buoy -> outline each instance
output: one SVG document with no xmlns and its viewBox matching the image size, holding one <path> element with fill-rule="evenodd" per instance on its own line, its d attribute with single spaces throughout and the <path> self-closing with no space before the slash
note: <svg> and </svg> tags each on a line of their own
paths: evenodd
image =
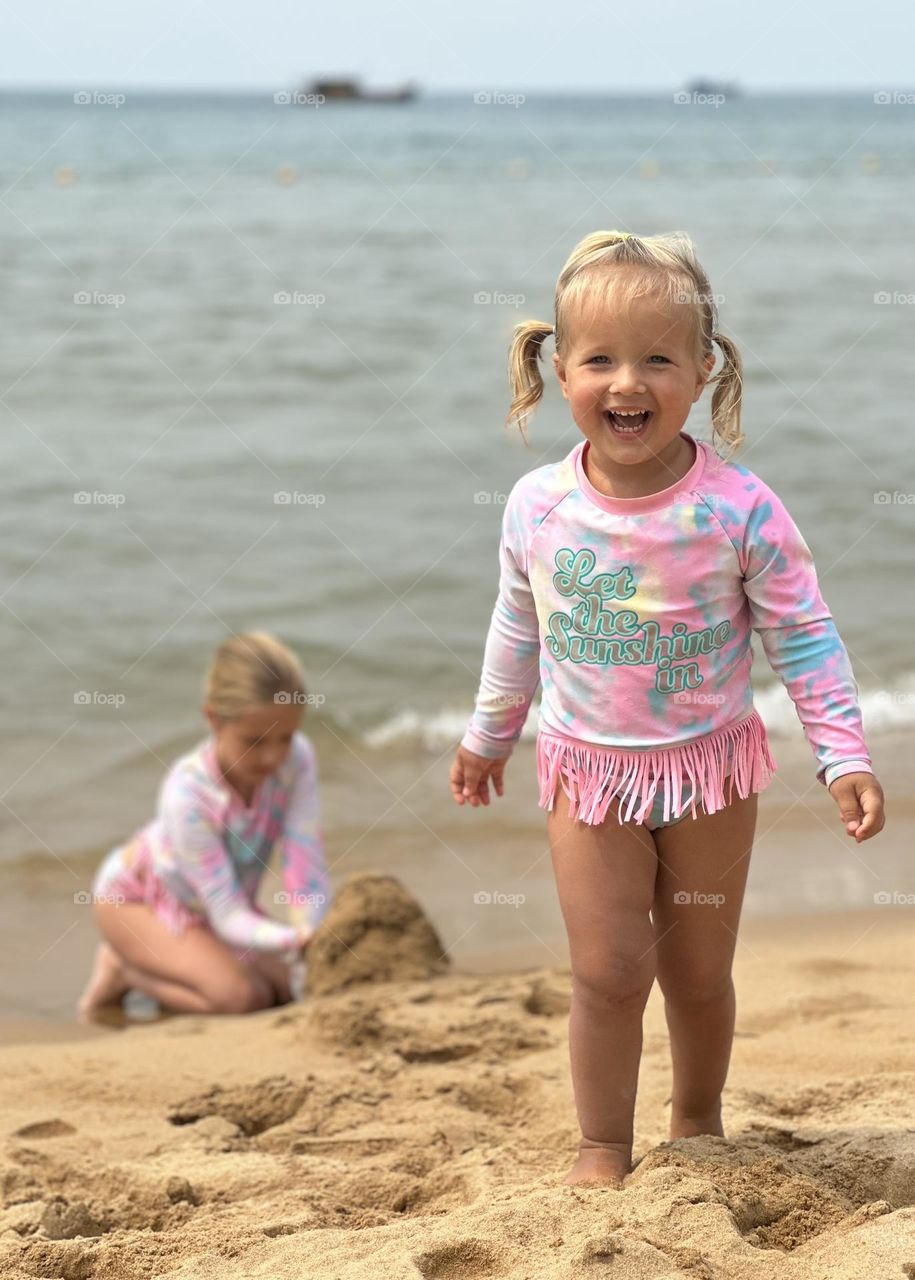
<svg viewBox="0 0 915 1280">
<path fill-rule="evenodd" d="M 516 158 L 509 161 L 506 166 L 506 170 L 507 176 L 515 180 L 523 180 L 529 178 L 531 171 L 531 167 L 528 161 L 522 158 Z"/>
<path fill-rule="evenodd" d="M 280 184 L 288 186 L 294 184 L 298 179 L 299 175 L 297 167 L 291 164 L 283 164 L 278 167 L 275 175 L 277 180 Z"/>
</svg>

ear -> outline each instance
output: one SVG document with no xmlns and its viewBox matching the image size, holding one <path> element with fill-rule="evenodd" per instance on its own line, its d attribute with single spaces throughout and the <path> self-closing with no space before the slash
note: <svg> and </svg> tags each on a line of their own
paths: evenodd
<svg viewBox="0 0 915 1280">
<path fill-rule="evenodd" d="M 558 354 L 555 351 L 552 355 L 552 361 L 564 398 L 569 399 L 569 395 L 565 368 Z"/>
<path fill-rule="evenodd" d="M 220 724 L 218 718 L 212 708 L 209 704 L 204 704 L 201 709 L 210 726 L 211 730 L 216 733 Z"/>
<path fill-rule="evenodd" d="M 697 374 L 696 387 L 693 404 L 699 399 L 706 385 L 714 367 L 715 362 L 715 358 L 714 354 L 709 354 L 705 359 L 702 366 Z"/>
</svg>

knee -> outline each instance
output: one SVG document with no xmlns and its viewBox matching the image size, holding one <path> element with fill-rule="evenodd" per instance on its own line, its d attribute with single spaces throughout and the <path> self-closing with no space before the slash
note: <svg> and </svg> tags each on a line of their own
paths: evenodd
<svg viewBox="0 0 915 1280">
<path fill-rule="evenodd" d="M 693 1008 L 713 1004 L 729 997 L 733 991 L 733 981 L 730 971 L 723 973 L 719 971 L 704 972 L 687 969 L 674 974 L 659 975 L 659 984 L 666 1002 L 679 1006 Z"/>
<path fill-rule="evenodd" d="M 579 998 L 592 1005 L 608 1005 L 645 1004 L 655 977 L 654 967 L 649 957 L 637 957 L 619 953 L 594 961 L 572 965 L 573 988 Z"/>
<path fill-rule="evenodd" d="M 239 980 L 215 993 L 211 998 L 212 1012 L 219 1014 L 243 1014 L 253 1012 L 273 1006 L 273 993 L 267 989 L 267 984 L 254 981 L 249 978 Z"/>
</svg>

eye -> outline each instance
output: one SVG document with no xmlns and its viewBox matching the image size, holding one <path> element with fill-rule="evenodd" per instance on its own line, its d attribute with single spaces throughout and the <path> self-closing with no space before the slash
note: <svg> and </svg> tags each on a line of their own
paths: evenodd
<svg viewBox="0 0 915 1280">
<path fill-rule="evenodd" d="M 609 358 L 600 354 L 589 359 L 588 363 L 593 363 L 597 361 L 603 361 Z"/>
<path fill-rule="evenodd" d="M 649 358 L 653 360 L 655 359 L 663 361 L 666 363 L 668 362 L 667 358 L 661 355 L 654 355 Z"/>
</svg>

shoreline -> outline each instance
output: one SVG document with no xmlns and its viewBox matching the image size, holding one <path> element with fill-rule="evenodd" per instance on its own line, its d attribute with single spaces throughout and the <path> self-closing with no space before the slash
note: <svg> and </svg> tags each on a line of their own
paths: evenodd
<svg viewBox="0 0 915 1280">
<path fill-rule="evenodd" d="M 800 937 L 804 946 L 821 944 L 835 947 L 844 936 L 848 939 L 850 950 L 875 930 L 906 929 L 905 918 L 888 907 L 864 907 L 852 909 L 788 912 L 741 917 L 737 945 L 738 955 L 742 946 L 750 950 L 755 946 L 791 950 Z M 129 1019 L 123 1025 L 85 1024 L 53 1014 L 43 1015 L 0 1015 L 0 1049 L 28 1044 L 80 1042 L 149 1028 L 159 1024 L 178 1022 L 191 1015 L 165 1015 Z M 452 976 L 483 979 L 496 983 L 503 977 L 520 977 L 544 970 L 543 945 L 532 939 L 528 944 L 483 947 L 451 970 Z M 567 944 L 552 970 L 559 975 L 568 971 Z M 301 1001 L 266 1012 L 301 1009 L 309 1004 L 310 996 Z M 737 997 L 739 1010 L 740 991 L 738 986 Z"/>
<path fill-rule="evenodd" d="M 351 872 L 371 869 L 395 876 L 420 902 L 458 968 L 469 973 L 484 969 L 512 971 L 525 964 L 565 965 L 567 941 L 556 894 L 542 811 L 538 806 L 534 747 L 520 745 L 506 775 L 506 795 L 485 809 L 459 808 L 447 792 L 448 755 L 441 756 L 430 770 L 425 753 L 388 751 L 383 775 L 378 775 L 374 753 L 367 753 L 367 785 L 354 804 L 353 762 L 344 776 L 328 773 L 322 788 L 328 865 L 335 891 Z M 887 826 L 881 834 L 859 846 L 844 834 L 833 800 L 813 776 L 809 748 L 802 736 L 777 746 L 777 774 L 760 796 L 756 836 L 741 920 L 741 935 L 754 921 L 875 909 L 876 893 L 915 903 L 915 868 L 909 852 L 915 844 L 915 806 L 908 769 L 909 737 L 905 734 L 881 737 L 872 747 L 875 767 L 887 794 Z M 1 921 L 10 961 L 0 976 L 0 1034 L 17 1022 L 42 1025 L 56 1020 L 67 1025 L 88 972 L 97 940 L 90 906 L 79 900 L 106 850 L 65 860 L 43 856 L 0 867 Z M 261 900 L 268 912 L 281 914 L 270 899 L 280 886 L 273 867 L 264 877 Z M 405 805 L 391 805 L 391 794 L 406 797 Z"/>
</svg>

